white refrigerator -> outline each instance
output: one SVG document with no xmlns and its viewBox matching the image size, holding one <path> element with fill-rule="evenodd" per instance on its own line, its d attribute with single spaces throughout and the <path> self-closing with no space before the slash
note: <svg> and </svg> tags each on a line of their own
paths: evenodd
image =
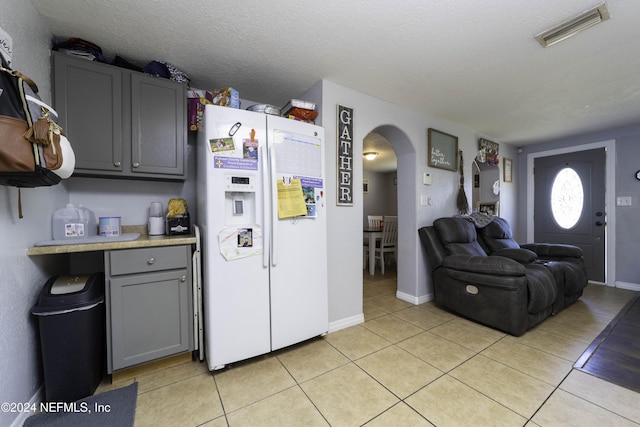
<svg viewBox="0 0 640 427">
<path fill-rule="evenodd" d="M 270 352 L 328 332 L 328 302 L 326 236 L 326 197 L 324 174 L 324 133 L 321 127 L 272 115 L 211 105 L 206 105 L 197 142 L 197 214 L 202 236 L 202 257 L 205 335 L 205 353 L 210 370 L 220 369 L 227 364 Z"/>
</svg>

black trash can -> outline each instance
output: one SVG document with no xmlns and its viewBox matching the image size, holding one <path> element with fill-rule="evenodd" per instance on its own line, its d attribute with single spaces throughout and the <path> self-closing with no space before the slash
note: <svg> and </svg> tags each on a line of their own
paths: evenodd
<svg viewBox="0 0 640 427">
<path fill-rule="evenodd" d="M 31 312 L 38 317 L 45 386 L 45 400 L 52 402 L 72 402 L 93 394 L 100 383 L 105 372 L 105 324 L 104 273 L 95 273 L 90 275 L 70 276 L 54 276 L 47 281 L 40 294 L 38 303 Z"/>
</svg>

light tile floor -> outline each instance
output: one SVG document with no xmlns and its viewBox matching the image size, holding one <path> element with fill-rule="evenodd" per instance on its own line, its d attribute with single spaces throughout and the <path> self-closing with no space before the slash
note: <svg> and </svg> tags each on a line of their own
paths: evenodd
<svg viewBox="0 0 640 427">
<path fill-rule="evenodd" d="M 234 364 L 221 371 L 209 373 L 205 363 L 185 362 L 104 387 L 100 391 L 125 385 L 134 380 L 140 383 L 135 426 L 361 426 L 572 426 L 640 426 L 640 396 L 636 393 L 572 369 L 572 365 L 592 341 L 627 302 L 634 292 L 591 284 L 578 302 L 520 337 L 516 338 L 460 318 L 439 308 L 433 302 L 415 306 L 395 298 L 396 282 L 394 271 L 384 275 L 364 276 L 364 323 L 267 355 Z"/>
</svg>

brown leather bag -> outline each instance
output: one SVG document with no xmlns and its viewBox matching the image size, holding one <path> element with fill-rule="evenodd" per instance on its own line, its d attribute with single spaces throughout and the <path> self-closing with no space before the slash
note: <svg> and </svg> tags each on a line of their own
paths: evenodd
<svg viewBox="0 0 640 427">
<path fill-rule="evenodd" d="M 49 111 L 36 103 L 29 103 L 29 97 L 41 103 L 37 95 L 38 88 L 33 81 L 19 72 L 10 69 L 2 56 L 2 64 L 0 68 L 0 184 L 18 187 L 34 187 L 55 185 L 60 182 L 60 177 L 51 170 L 60 167 L 63 161 L 60 141 L 61 129 L 49 116 Z"/>
<path fill-rule="evenodd" d="M 75 157 L 60 127 L 49 116 L 50 108 L 40 100 L 37 94 L 38 89 L 33 81 L 19 72 L 10 69 L 4 58 L 0 53 L 1 60 L 0 71 L 0 185 L 4 185 L 18 187 L 18 205 L 19 217 L 23 219 L 20 188 L 29 187 L 51 186 L 59 183 L 62 177 L 67 178 L 71 175 L 75 162 Z M 71 159 L 63 169 L 63 151 L 61 145 L 61 137 L 63 137 L 67 154 Z"/>
<path fill-rule="evenodd" d="M 35 168 L 34 156 L 32 144 L 28 144 L 23 135 L 29 128 L 27 122 L 13 117 L 0 116 L 0 171 L 5 172 L 32 172 Z"/>
</svg>

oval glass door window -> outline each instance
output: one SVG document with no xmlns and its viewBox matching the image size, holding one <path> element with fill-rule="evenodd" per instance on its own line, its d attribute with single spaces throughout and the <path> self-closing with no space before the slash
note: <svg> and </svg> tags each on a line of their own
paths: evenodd
<svg viewBox="0 0 640 427">
<path fill-rule="evenodd" d="M 551 193 L 551 208 L 554 219 L 561 228 L 565 229 L 569 229 L 576 225 L 580 218 L 582 212 L 584 200 L 584 189 L 580 178 L 574 169 L 567 167 L 558 172 L 553 183 Z"/>
</svg>

